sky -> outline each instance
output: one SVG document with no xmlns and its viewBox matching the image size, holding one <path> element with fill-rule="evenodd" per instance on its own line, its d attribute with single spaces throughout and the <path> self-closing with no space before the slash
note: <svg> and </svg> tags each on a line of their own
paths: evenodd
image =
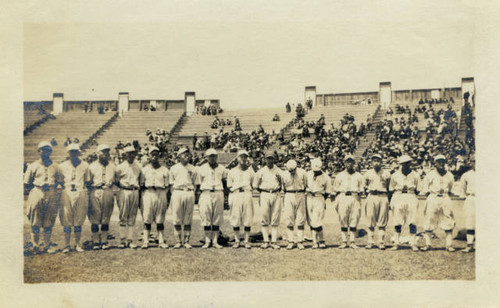
<svg viewBox="0 0 500 308">
<path fill-rule="evenodd" d="M 252 6 L 224 18 L 220 12 L 213 15 L 202 6 L 193 8 L 201 15 L 174 14 L 175 18 L 152 18 L 151 22 L 134 21 L 51 23 L 24 23 L 23 64 L 24 101 L 51 100 L 53 92 L 63 92 L 66 100 L 116 99 L 120 91 L 128 91 L 131 99 L 183 99 L 185 91 L 195 91 L 197 99 L 220 99 L 222 107 L 229 109 L 284 106 L 287 102 L 296 103 L 304 100 L 304 86 L 316 85 L 318 94 L 364 91 L 377 91 L 380 81 L 391 81 L 393 89 L 412 89 L 460 86 L 461 77 L 474 77 L 475 35 L 475 23 L 478 18 L 470 8 L 457 2 L 447 2 L 431 7 L 402 1 L 406 6 L 384 6 L 368 0 L 364 5 L 329 5 L 261 11 Z M 234 8 L 221 7 L 226 13 Z"/>
</svg>

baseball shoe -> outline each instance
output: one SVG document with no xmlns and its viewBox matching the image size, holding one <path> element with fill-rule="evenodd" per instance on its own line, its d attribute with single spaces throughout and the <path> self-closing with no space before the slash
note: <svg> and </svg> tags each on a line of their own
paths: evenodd
<svg viewBox="0 0 500 308">
<path fill-rule="evenodd" d="M 128 247 L 132 249 L 136 249 L 139 247 L 135 244 L 130 242 L 129 244 L 128 242 Z"/>
<path fill-rule="evenodd" d="M 148 243 L 146 242 L 142 244 L 141 249 L 148 249 Z"/>
<path fill-rule="evenodd" d="M 344 243 L 337 248 L 339 249 L 343 249 L 347 248 L 347 243 L 346 242 L 342 242 Z"/>
<path fill-rule="evenodd" d="M 205 242 L 205 244 L 200 248 L 204 249 L 208 249 L 210 246 L 210 242 Z"/>
<path fill-rule="evenodd" d="M 182 244 L 179 242 L 177 242 L 173 247 L 173 249 L 178 249 L 182 247 Z"/>
<path fill-rule="evenodd" d="M 110 247 L 108 243 L 109 242 L 106 242 L 102 243 L 102 248 L 101 246 L 102 250 L 108 250 Z"/>
<path fill-rule="evenodd" d="M 418 246 L 414 245 L 412 246 L 411 247 L 412 251 L 416 252 L 420 251 L 419 250 Z"/>
<path fill-rule="evenodd" d="M 269 243 L 268 242 L 264 242 L 260 247 L 263 249 L 265 249 L 269 248 Z"/>
<path fill-rule="evenodd" d="M 157 246 L 160 248 L 165 249 L 169 248 L 169 247 L 167 243 L 161 243 Z"/>
<path fill-rule="evenodd" d="M 311 248 L 314 249 L 318 249 L 319 247 L 320 246 L 316 243 L 314 243 Z"/>
<path fill-rule="evenodd" d="M 355 245 L 357 244 L 351 243 L 349 246 L 349 248 L 356 249 L 360 248 L 358 247 L 360 246 Z"/>
<path fill-rule="evenodd" d="M 240 242 L 238 241 L 239 242 L 235 242 L 235 244 L 231 247 L 235 249 L 236 249 L 240 247 Z"/>
<path fill-rule="evenodd" d="M 386 248 L 384 244 L 382 243 L 380 244 L 379 244 L 378 248 L 381 250 L 385 250 Z"/>
<path fill-rule="evenodd" d="M 282 248 L 276 243 L 271 243 L 270 247 L 271 246 L 273 249 L 277 249 L 275 250 Z"/>
<path fill-rule="evenodd" d="M 399 250 L 400 246 L 399 248 L 399 245 L 396 244 L 392 246 L 389 250 L 391 251 L 395 251 Z"/>
<path fill-rule="evenodd" d="M 466 253 L 473 252 L 474 250 L 475 249 L 471 246 L 467 246 L 465 249 L 461 250 L 461 252 Z"/>
<path fill-rule="evenodd" d="M 249 244 L 251 243 L 246 242 L 245 244 L 245 248 L 247 249 L 251 249 L 253 247 Z"/>
<path fill-rule="evenodd" d="M 321 249 L 325 249 L 326 248 L 326 244 L 324 242 L 320 242 L 319 244 L 319 248 Z"/>
<path fill-rule="evenodd" d="M 287 245 L 286 249 L 289 250 L 290 250 L 294 248 L 294 244 L 295 243 L 291 242 Z"/>
<path fill-rule="evenodd" d="M 373 249 L 375 247 L 373 243 L 368 243 L 365 247 L 365 249 Z"/>
<path fill-rule="evenodd" d="M 217 243 L 213 243 L 213 245 L 212 246 L 217 249 L 222 249 L 223 247 L 223 246 Z"/>
<path fill-rule="evenodd" d="M 101 248 L 102 247 L 98 244 L 97 243 L 93 244 L 93 245 L 92 249 L 95 250 L 100 250 Z"/>
<path fill-rule="evenodd" d="M 305 249 L 304 245 L 300 242 L 298 243 L 297 244 L 297 248 L 300 250 L 304 250 Z"/>
<path fill-rule="evenodd" d="M 121 242 L 119 246 L 118 247 L 122 249 L 127 248 L 127 243 L 125 242 Z"/>
<path fill-rule="evenodd" d="M 76 245 L 75 247 L 75 251 L 80 252 L 84 252 L 84 250 L 80 245 Z"/>
<path fill-rule="evenodd" d="M 448 252 L 455 252 L 456 251 L 455 248 L 454 248 L 451 246 L 447 246 L 446 249 Z"/>
<path fill-rule="evenodd" d="M 184 247 L 187 249 L 192 249 L 192 246 L 188 243 L 184 243 Z"/>
<path fill-rule="evenodd" d="M 50 254 L 54 254 L 58 251 L 54 248 L 50 247 L 44 251 L 47 253 Z"/>
<path fill-rule="evenodd" d="M 66 246 L 63 250 L 62 252 L 65 253 L 69 253 L 71 251 L 71 247 L 70 246 Z"/>
<path fill-rule="evenodd" d="M 426 252 L 424 251 L 428 251 L 431 250 L 431 246 L 430 245 L 426 245 L 421 248 L 420 249 L 420 250 Z"/>
</svg>

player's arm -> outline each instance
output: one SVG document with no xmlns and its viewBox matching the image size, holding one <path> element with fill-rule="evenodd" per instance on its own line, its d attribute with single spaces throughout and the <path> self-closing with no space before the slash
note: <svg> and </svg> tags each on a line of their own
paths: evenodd
<svg viewBox="0 0 500 308">
<path fill-rule="evenodd" d="M 90 191 L 92 188 L 92 179 L 90 171 L 90 167 L 88 165 L 87 167 L 84 174 L 84 184 L 87 188 Z"/>
<path fill-rule="evenodd" d="M 30 164 L 28 167 L 24 176 L 24 185 L 27 192 L 29 193 L 34 186 L 33 183 L 35 174 L 33 168 L 33 164 Z"/>
</svg>

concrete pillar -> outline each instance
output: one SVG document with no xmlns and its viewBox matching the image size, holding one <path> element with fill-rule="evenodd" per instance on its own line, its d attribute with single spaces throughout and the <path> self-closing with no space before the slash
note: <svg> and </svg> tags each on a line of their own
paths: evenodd
<svg viewBox="0 0 500 308">
<path fill-rule="evenodd" d="M 184 109 L 186 113 L 186 115 L 191 115 L 194 111 L 195 110 L 196 98 L 195 92 L 185 92 Z"/>
<path fill-rule="evenodd" d="M 119 92 L 118 105 L 118 111 L 120 116 L 123 115 L 124 112 L 128 112 L 129 110 L 129 92 Z"/>
<path fill-rule="evenodd" d="M 441 98 L 440 91 L 439 89 L 432 89 L 431 92 L 431 98 L 434 99 L 439 99 Z"/>
<path fill-rule="evenodd" d="M 475 91 L 475 87 L 474 78 L 472 77 L 464 77 L 466 78 L 462 78 L 461 88 L 462 92 L 461 97 L 463 101 L 465 104 L 464 95 L 467 92 L 469 92 L 469 97 L 468 99 L 471 104 L 474 105 L 473 96 L 474 98 Z"/>
<path fill-rule="evenodd" d="M 316 86 L 306 86 L 305 89 L 304 105 L 308 100 L 312 100 L 313 102 L 313 106 L 315 106 L 317 105 L 316 94 Z"/>
<path fill-rule="evenodd" d="M 379 100 L 381 107 L 381 109 L 385 110 L 391 105 L 392 101 L 392 93 L 391 82 L 380 82 L 379 85 Z"/>
<path fill-rule="evenodd" d="M 55 115 L 59 114 L 63 112 L 64 100 L 63 93 L 53 93 L 53 109 L 52 113 Z"/>
</svg>

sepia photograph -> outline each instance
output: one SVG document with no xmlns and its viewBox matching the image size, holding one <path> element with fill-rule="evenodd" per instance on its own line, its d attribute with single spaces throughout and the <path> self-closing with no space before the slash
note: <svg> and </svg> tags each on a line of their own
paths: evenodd
<svg viewBox="0 0 500 308">
<path fill-rule="evenodd" d="M 380 291 L 397 296 L 396 285 L 406 294 L 418 289 L 435 293 L 436 303 L 420 296 L 417 306 L 452 306 L 464 304 L 460 297 L 474 298 L 477 290 L 499 270 L 481 264 L 494 258 L 485 242 L 496 231 L 488 225 L 497 217 L 487 190 L 496 185 L 495 172 L 481 159 L 496 148 L 496 111 L 486 92 L 493 87 L 481 74 L 483 58 L 491 49 L 488 5 L 446 1 L 439 3 L 346 3 L 298 4 L 230 3 L 210 1 L 201 3 L 136 7 L 138 15 L 130 5 L 95 8 L 95 15 L 70 16 L 64 7 L 48 10 L 36 2 L 16 24 L 19 95 L 3 121 L 12 121 L 13 135 L 4 135 L 7 140 L 22 140 L 5 176 L 15 178 L 12 192 L 4 185 L 2 191 L 14 204 L 5 219 L 15 226 L 9 232 L 17 244 L 11 248 L 19 272 L 16 283 L 43 299 L 44 290 L 68 287 L 61 306 L 137 307 L 166 306 L 223 307 L 214 290 L 225 293 L 228 306 L 298 306 L 293 289 L 319 298 L 310 307 L 331 307 L 335 303 L 328 290 L 353 295 L 357 287 L 388 286 Z M 127 289 L 165 291 L 171 301 L 147 297 L 148 305 L 130 293 L 117 301 L 98 288 L 120 285 L 113 297 Z M 190 286 L 204 288 L 209 295 L 180 296 Z M 375 288 L 370 289 L 362 307 L 373 306 Z M 402 299 L 393 302 L 388 298 L 375 306 L 401 306 Z M 482 305 L 494 306 L 496 296 L 482 296 Z M 251 297 L 266 288 L 256 303 Z M 496 292 L 493 284 L 482 292 Z M 82 3 L 82 13 L 93 9 Z M 246 299 L 236 300 L 242 290 Z M 476 157 L 480 168 L 476 176 Z"/>
</svg>

